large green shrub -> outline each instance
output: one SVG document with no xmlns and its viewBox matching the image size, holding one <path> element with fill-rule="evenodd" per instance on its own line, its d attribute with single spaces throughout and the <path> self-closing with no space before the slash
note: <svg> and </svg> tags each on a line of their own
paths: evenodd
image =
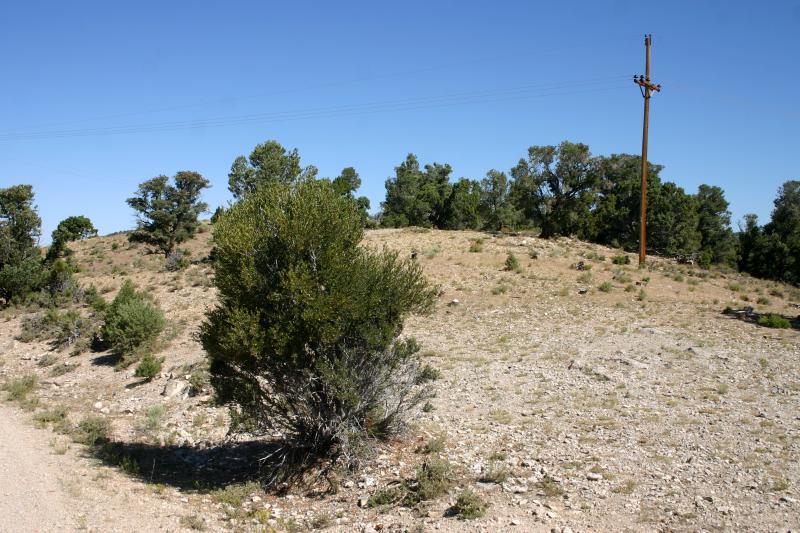
<svg viewBox="0 0 800 533">
<path fill-rule="evenodd" d="M 209 314 L 201 330 L 201 340 L 210 358 L 211 382 L 220 401 L 231 405 L 236 428 L 256 433 L 281 432 L 285 438 L 278 462 L 288 467 L 272 472 L 272 480 L 292 478 L 322 458 L 328 468 L 341 463 L 356 468 L 371 438 L 382 438 L 402 430 L 408 414 L 430 395 L 416 354 L 420 348 L 413 339 L 399 339 L 404 319 L 409 313 L 430 311 L 436 291 L 425 281 L 418 263 L 399 259 L 395 252 L 371 253 L 359 244 L 364 235 L 358 206 L 322 182 L 306 180 L 293 187 L 276 183 L 260 187 L 218 220 L 215 229 L 215 281 L 221 301 Z"/>
<path fill-rule="evenodd" d="M 152 348 L 159 335 L 163 330 L 166 324 L 164 316 L 160 309 L 144 294 L 136 291 L 131 281 L 126 281 L 106 311 L 105 322 L 101 330 L 101 335 L 104 343 L 112 350 L 122 356 L 122 364 L 126 365 L 132 363 L 144 352 Z"/>
</svg>

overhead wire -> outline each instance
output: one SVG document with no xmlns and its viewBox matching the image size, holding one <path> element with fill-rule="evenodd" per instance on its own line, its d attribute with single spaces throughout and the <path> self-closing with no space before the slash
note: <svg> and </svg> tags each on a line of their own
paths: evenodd
<svg viewBox="0 0 800 533">
<path fill-rule="evenodd" d="M 185 120 L 88 128 L 0 133 L 0 142 L 78 137 L 162 132 L 250 124 L 337 117 L 444 107 L 591 92 L 607 91 L 629 86 L 620 82 L 630 79 L 629 75 L 617 75 L 600 78 L 532 84 L 513 87 L 460 92 L 384 101 L 338 105 L 332 106 L 284 111 L 255 113 Z"/>
</svg>

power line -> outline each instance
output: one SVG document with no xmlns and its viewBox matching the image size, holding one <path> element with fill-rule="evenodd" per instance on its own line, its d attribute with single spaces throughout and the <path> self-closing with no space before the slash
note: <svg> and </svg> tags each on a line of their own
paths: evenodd
<svg viewBox="0 0 800 533">
<path fill-rule="evenodd" d="M 265 97 L 333 87 L 383 79 L 388 79 L 434 71 L 439 71 L 484 63 L 493 63 L 508 56 L 494 56 L 483 58 L 397 71 L 326 82 L 296 87 L 288 87 L 249 95 L 219 98 L 198 102 L 161 107 L 143 110 L 95 116 L 43 124 L 15 130 L 8 131 L 7 133 L 25 133 L 32 128 L 49 128 L 74 124 L 168 112 L 228 103 Z M 597 39 L 593 39 L 582 42 L 571 41 L 569 45 L 536 49 L 537 56 L 567 50 L 584 48 L 588 47 L 597 48 Z M 627 39 L 630 35 L 624 34 L 609 35 L 606 41 Z"/>
<path fill-rule="evenodd" d="M 404 99 L 275 112 L 256 113 L 188 120 L 90 128 L 39 131 L 23 133 L 0 133 L 0 142 L 94 136 L 147 133 L 262 123 L 357 115 L 444 107 L 552 96 L 558 95 L 605 91 L 622 88 L 621 82 L 630 76 L 619 75 L 600 78 L 535 84 L 499 89 L 471 91 Z"/>
</svg>

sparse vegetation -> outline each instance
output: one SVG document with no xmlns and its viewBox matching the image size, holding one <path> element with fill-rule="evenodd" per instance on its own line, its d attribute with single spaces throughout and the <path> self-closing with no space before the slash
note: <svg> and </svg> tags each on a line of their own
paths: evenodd
<svg viewBox="0 0 800 533">
<path fill-rule="evenodd" d="M 72 437 L 74 441 L 83 444 L 94 446 L 108 442 L 111 428 L 109 420 L 105 417 L 94 415 L 88 415 L 80 420 L 77 426 L 72 433 Z"/>
<path fill-rule="evenodd" d="M 465 520 L 471 520 L 480 518 L 485 516 L 488 505 L 474 492 L 468 489 L 462 491 L 457 495 L 455 503 L 451 510 L 454 515 L 460 519 Z"/>
</svg>

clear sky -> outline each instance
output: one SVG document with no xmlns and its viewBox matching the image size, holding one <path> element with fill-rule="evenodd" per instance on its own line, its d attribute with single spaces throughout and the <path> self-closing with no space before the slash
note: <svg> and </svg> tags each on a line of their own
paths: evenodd
<svg viewBox="0 0 800 533">
<path fill-rule="evenodd" d="M 643 33 L 653 33 L 653 79 L 665 87 L 651 102 L 650 161 L 666 166 L 662 176 L 693 192 L 701 182 L 724 187 L 736 222 L 747 211 L 768 219 L 777 187 L 787 179 L 800 179 L 800 108 L 796 98 L 800 81 L 800 0 L 724 1 L 514 1 L 292 2 L 111 1 L 45 2 L 33 1 L 0 3 L 0 187 L 21 183 L 33 184 L 44 223 L 44 243 L 59 220 L 71 215 L 86 214 L 104 234 L 133 227 L 133 214 L 124 201 L 144 179 L 181 170 L 198 170 L 214 184 L 204 197 L 212 207 L 228 202 L 227 173 L 234 158 L 269 138 L 299 149 L 303 163 L 318 166 L 321 176 L 335 177 L 344 166 L 356 166 L 374 210 L 384 195 L 384 181 L 410 151 L 424 162 L 451 163 L 454 177 L 480 178 L 491 168 L 508 171 L 531 145 L 554 144 L 566 139 L 588 144 L 594 154 L 640 153 L 642 98 L 630 78 L 644 70 Z"/>
</svg>

